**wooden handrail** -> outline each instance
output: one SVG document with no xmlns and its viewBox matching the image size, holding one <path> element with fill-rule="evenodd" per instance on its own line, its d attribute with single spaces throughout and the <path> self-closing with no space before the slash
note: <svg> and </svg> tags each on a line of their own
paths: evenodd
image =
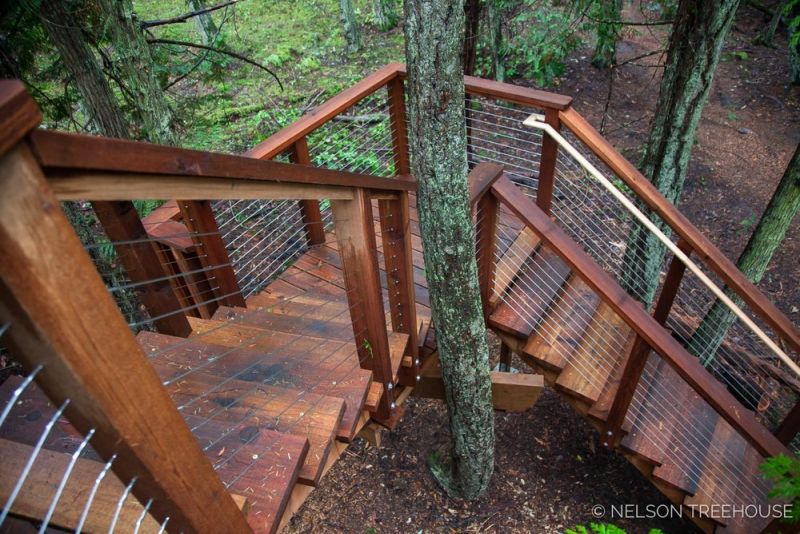
<svg viewBox="0 0 800 534">
<path fill-rule="evenodd" d="M 617 175 L 621 178 L 648 207 L 665 221 L 671 229 L 689 244 L 695 256 L 706 264 L 723 280 L 725 284 L 742 298 L 759 317 L 763 320 L 796 352 L 800 352 L 800 332 L 788 318 L 707 238 L 629 162 L 576 111 L 572 108 L 559 112 L 561 122 Z"/>
<path fill-rule="evenodd" d="M 492 193 L 519 217 L 521 221 L 537 233 L 547 245 L 585 281 L 644 341 L 664 358 L 686 382 L 763 455 L 791 454 L 786 446 L 757 421 L 752 412 L 745 409 L 720 382 L 714 379 L 695 357 L 691 354 L 647 313 L 640 303 L 627 294 L 607 273 L 537 206 L 530 201 L 506 176 L 494 182 Z"/>
<path fill-rule="evenodd" d="M 204 182 L 199 178 L 230 180 L 245 182 L 326 186 L 336 188 L 349 188 L 356 187 L 379 191 L 413 191 L 417 188 L 414 180 L 399 180 L 309 166 L 269 161 L 262 161 L 244 156 L 199 151 L 111 138 L 38 130 L 31 134 L 31 142 L 38 160 L 49 176 L 74 176 L 76 172 L 87 176 L 93 173 L 117 176 L 118 180 L 149 175 L 168 175 L 178 177 L 193 177 L 198 185 Z M 169 196 L 161 198 L 177 198 Z"/>
</svg>

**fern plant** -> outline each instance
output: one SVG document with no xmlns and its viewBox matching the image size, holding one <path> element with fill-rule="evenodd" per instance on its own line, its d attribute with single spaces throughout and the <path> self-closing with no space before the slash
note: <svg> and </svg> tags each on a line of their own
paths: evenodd
<svg viewBox="0 0 800 534">
<path fill-rule="evenodd" d="M 766 459 L 760 466 L 763 476 L 774 484 L 768 496 L 773 499 L 783 499 L 791 503 L 787 516 L 783 518 L 784 522 L 796 524 L 800 522 L 800 514 L 797 510 L 800 506 L 800 460 L 782 454 Z"/>
</svg>

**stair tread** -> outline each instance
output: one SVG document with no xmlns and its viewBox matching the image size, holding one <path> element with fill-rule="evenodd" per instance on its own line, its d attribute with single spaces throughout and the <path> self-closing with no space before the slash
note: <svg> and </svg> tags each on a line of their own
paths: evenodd
<svg viewBox="0 0 800 534">
<path fill-rule="evenodd" d="M 739 478 L 742 483 L 738 483 L 732 502 L 739 504 L 750 504 L 754 503 L 769 504 L 785 503 L 785 501 L 768 499 L 771 483 L 763 478 L 760 466 L 764 460 L 760 453 L 748 443 L 745 442 L 741 459 L 738 465 Z M 773 519 L 756 517 L 729 521 L 718 532 L 730 534 L 746 534 L 763 531 Z M 744 440 L 739 435 L 739 439 Z"/>
<path fill-rule="evenodd" d="M 541 241 L 538 235 L 530 229 L 525 226 L 505 250 L 496 265 L 494 289 L 493 295 L 490 298 L 490 303 L 493 308 L 502 298 L 517 276 L 522 267 L 536 250 Z M 498 236 L 498 240 L 502 240 L 506 236 L 502 234 Z"/>
<path fill-rule="evenodd" d="M 390 355 L 391 367 L 393 375 L 393 381 L 396 383 L 398 379 L 398 375 L 402 364 L 403 358 L 406 355 L 410 338 L 409 334 L 390 331 L 388 334 L 389 349 Z"/>
<path fill-rule="evenodd" d="M 577 276 L 573 274 L 570 278 L 540 327 L 531 335 L 523 349 L 524 353 L 534 359 L 543 366 L 560 372 L 566 366 L 569 356 L 577 347 L 600 301 L 596 293 L 582 280 Z"/>
<path fill-rule="evenodd" d="M 625 322 L 605 302 L 601 302 L 595 311 L 578 346 L 570 355 L 566 365 L 556 380 L 556 386 L 574 396 L 591 404 L 597 402 L 604 387 L 611 374 L 624 358 L 632 340 L 632 332 Z"/>
<path fill-rule="evenodd" d="M 548 249 L 542 247 L 533 258 L 522 266 L 513 284 L 490 317 L 490 324 L 513 335 L 527 339 L 540 323 L 559 294 L 570 273 L 569 267 L 560 260 L 557 255 Z"/>
<path fill-rule="evenodd" d="M 275 313 L 267 309 L 240 309 L 224 306 L 220 306 L 213 315 L 212 319 L 219 320 L 234 320 L 238 323 L 254 326 L 267 330 L 341 341 L 353 341 L 353 334 L 351 322 L 336 322 L 305 317 L 298 317 Z M 341 312 L 349 319 L 348 311 Z"/>
<path fill-rule="evenodd" d="M 323 321 L 330 321 L 345 324 L 350 324 L 349 310 L 346 301 L 330 300 L 325 300 L 304 294 L 288 299 L 263 292 L 247 298 L 247 310 L 265 310 L 277 314 Z"/>
<path fill-rule="evenodd" d="M 305 391 L 314 388 L 315 392 L 344 399 L 346 403 L 346 410 L 336 437 L 349 442 L 354 436 L 371 381 L 371 372 L 360 368 L 355 344 L 278 332 L 267 331 L 261 328 L 235 323 L 190 318 L 196 340 L 205 343 L 236 349 L 219 361 L 221 365 L 228 366 L 226 373 L 235 373 L 247 368 L 246 380 L 264 380 L 277 372 L 287 381 L 284 385 Z"/>
<path fill-rule="evenodd" d="M 310 449 L 299 475 L 300 482 L 316 486 L 321 476 L 345 411 L 345 401 L 337 397 L 278 386 L 270 383 L 247 381 L 233 375 L 220 373 L 220 366 L 209 368 L 208 361 L 218 362 L 227 358 L 226 348 L 143 331 L 136 338 L 147 353 L 156 347 L 157 355 L 150 360 L 180 412 L 243 425 L 248 421 L 256 421 L 257 426 L 308 437 Z M 276 380 L 280 382 L 280 375 L 275 375 Z"/>
</svg>

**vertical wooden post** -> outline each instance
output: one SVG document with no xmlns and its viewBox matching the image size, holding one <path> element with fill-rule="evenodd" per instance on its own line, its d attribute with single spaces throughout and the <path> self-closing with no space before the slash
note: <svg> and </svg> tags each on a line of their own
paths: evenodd
<svg viewBox="0 0 800 534">
<path fill-rule="evenodd" d="M 399 175 L 406 175 L 411 173 L 410 166 L 410 159 L 408 143 L 405 101 L 403 80 L 399 77 L 393 79 L 387 84 L 389 109 L 394 153 L 395 173 Z"/>
<path fill-rule="evenodd" d="M 154 371 L 146 359 L 52 193 L 29 147 L 21 143 L 0 158 L 0 237 L 0 321 L 11 323 L 5 337 L 16 357 L 29 369 L 42 364 L 37 382 L 57 406 L 70 399 L 65 413 L 73 425 L 84 434 L 95 428 L 92 446 L 107 460 L 116 453 L 113 469 L 122 480 L 138 479 L 132 490 L 141 503 L 153 498 L 151 512 L 160 522 L 169 517 L 169 532 L 209 532 L 223 526 L 233 532 L 250 532 L 246 521 L 198 445 Z"/>
<path fill-rule="evenodd" d="M 606 434 L 603 440 L 605 445 L 610 448 L 615 447 L 621 438 L 621 429 L 638 384 L 647 362 L 651 349 L 649 345 L 641 336 L 637 336 L 629 353 L 619 379 L 619 386 L 608 414 L 605 426 Z M 677 295 L 686 266 L 679 258 L 673 256 L 669 266 L 667 274 L 653 314 L 654 319 L 661 325 L 665 324 L 672 306 Z M 688 255 L 692 251 L 690 246 L 684 239 L 679 239 L 677 245 L 680 250 Z"/>
<path fill-rule="evenodd" d="M 221 305 L 245 307 L 245 301 L 237 282 L 234 270 L 226 250 L 209 200 L 197 201 L 182 201 L 177 201 L 183 215 L 183 222 L 191 233 L 199 257 L 203 266 L 207 271 L 205 275 L 214 289 L 214 293 L 217 303 Z"/>
<path fill-rule="evenodd" d="M 539 170 L 539 178 L 536 201 L 538 206 L 546 213 L 550 215 L 554 186 L 555 167 L 557 158 L 558 146 L 555 140 L 545 133 L 543 133 L 541 154 Z M 545 121 L 557 131 L 560 131 L 560 122 L 558 109 L 548 108 L 545 111 Z"/>
<path fill-rule="evenodd" d="M 354 200 L 331 200 L 336 234 L 353 329 L 362 368 L 371 369 L 375 380 L 383 384 L 383 394 L 379 402 L 375 418 L 387 422 L 395 419 L 398 411 L 394 401 L 395 395 L 384 309 L 370 196 L 364 189 L 354 189 Z"/>
<path fill-rule="evenodd" d="M 312 245 L 325 243 L 325 232 L 318 200 L 300 200 L 299 205 L 306 235 L 309 245 Z M 290 157 L 291 161 L 298 164 L 311 165 L 311 162 L 306 138 L 302 137 L 295 142 L 292 146 Z"/>
<path fill-rule="evenodd" d="M 495 256 L 497 241 L 497 229 L 499 206 L 497 198 L 489 191 L 484 194 L 477 203 L 476 214 L 477 221 L 476 236 L 476 251 L 480 292 L 484 315 L 487 320 L 492 311 L 490 302 L 493 296 L 496 268 L 496 260 Z"/>
<path fill-rule="evenodd" d="M 113 244 L 121 262 L 132 282 L 145 284 L 137 287 L 136 291 L 149 314 L 154 319 L 153 323 L 159 332 L 170 335 L 186 337 L 192 332 L 191 327 L 169 280 L 164 280 L 165 275 L 171 274 L 162 265 L 154 243 L 149 242 L 147 234 L 134 205 L 129 201 L 116 201 L 112 202 L 93 202 L 92 206 L 109 239 Z"/>
<path fill-rule="evenodd" d="M 781 422 L 775 432 L 775 436 L 783 443 L 788 446 L 793 440 L 800 430 L 800 401 L 798 401 Z"/>
</svg>

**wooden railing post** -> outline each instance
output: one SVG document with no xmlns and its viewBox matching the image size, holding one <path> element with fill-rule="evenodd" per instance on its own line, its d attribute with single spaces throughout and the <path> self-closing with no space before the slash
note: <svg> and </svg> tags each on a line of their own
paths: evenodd
<svg viewBox="0 0 800 534">
<path fill-rule="evenodd" d="M 537 196 L 536 199 L 537 204 L 545 213 L 550 214 L 554 187 L 555 168 L 557 159 L 558 146 L 557 142 L 544 132 L 543 135 L 539 170 Z M 551 126 L 558 132 L 560 129 L 559 110 L 552 108 L 545 108 L 545 122 Z"/>
<path fill-rule="evenodd" d="M 160 333 L 182 337 L 186 337 L 193 331 L 169 280 L 163 278 L 170 273 L 162 265 L 155 243 L 150 242 L 134 204 L 129 201 L 112 201 L 110 202 L 93 202 L 92 206 L 108 238 L 112 243 L 123 266 L 130 280 L 135 283 L 143 283 L 135 289 L 142 303 L 151 317 L 156 328 Z"/>
<path fill-rule="evenodd" d="M 490 303 L 493 295 L 496 267 L 497 226 L 499 214 L 499 203 L 497 199 L 491 192 L 492 184 L 503 174 L 503 167 L 497 164 L 481 163 L 474 168 L 468 177 L 468 182 L 470 190 L 470 202 L 476 211 L 476 256 L 480 293 L 484 314 L 486 319 L 492 312 Z"/>
<path fill-rule="evenodd" d="M 800 431 L 800 401 L 798 401 L 781 422 L 775 432 L 775 436 L 783 443 L 788 446 Z"/>
<path fill-rule="evenodd" d="M 323 225 L 319 203 L 317 200 L 300 200 L 299 205 L 306 235 L 309 245 L 321 244 L 325 242 L 325 230 Z M 290 154 L 291 162 L 306 165 L 311 165 L 311 162 L 306 137 L 300 137 L 292 146 Z"/>
<path fill-rule="evenodd" d="M 407 126 L 405 102 L 404 83 L 403 79 L 398 77 L 391 80 L 387 85 L 389 110 L 393 145 L 395 168 L 395 174 L 402 175 L 407 175 L 411 173 L 410 166 L 410 159 L 408 143 Z"/>
<path fill-rule="evenodd" d="M 208 296 L 207 300 L 214 300 L 220 305 L 242 307 L 246 305 L 237 281 L 234 270 L 224 244 L 209 200 L 199 200 L 187 201 L 177 200 L 183 216 L 183 222 L 191 233 L 194 241 L 199 259 L 206 270 L 205 275 L 209 280 L 214 292 L 214 297 Z"/>
<path fill-rule="evenodd" d="M 28 145 L 20 144 L 1 155 L 0 166 L 0 244 L 0 321 L 11 323 L 3 339 L 26 369 L 43 366 L 36 380 L 56 406 L 69 401 L 64 414 L 83 435 L 95 428 L 91 444 L 104 459 L 117 455 L 113 468 L 122 481 L 137 479 L 132 491 L 142 504 L 153 498 L 150 511 L 160 522 L 169 517 L 169 532 L 211 532 L 223 525 L 230 532 L 249 532 L 250 528 L 181 417 L 153 368 L 150 366 L 61 209 Z"/>
<path fill-rule="evenodd" d="M 641 336 L 637 335 L 623 366 L 619 379 L 619 386 L 608 414 L 605 426 L 606 434 L 603 439 L 604 445 L 610 448 L 614 448 L 622 438 L 621 430 L 627 413 L 647 362 L 651 347 Z M 661 325 L 665 324 L 677 294 L 687 266 L 678 258 L 674 256 L 671 261 L 652 317 Z M 688 255 L 691 251 L 689 244 L 680 238 L 677 245 L 681 251 Z"/>
<path fill-rule="evenodd" d="M 332 200 L 331 203 L 346 293 L 361 367 L 372 370 L 374 380 L 383 385 L 383 393 L 373 419 L 390 424 L 399 417 L 399 410 L 395 403 L 394 379 L 390 356 L 381 285 L 371 201 L 369 193 L 365 189 L 355 188 L 353 200 Z"/>
</svg>

